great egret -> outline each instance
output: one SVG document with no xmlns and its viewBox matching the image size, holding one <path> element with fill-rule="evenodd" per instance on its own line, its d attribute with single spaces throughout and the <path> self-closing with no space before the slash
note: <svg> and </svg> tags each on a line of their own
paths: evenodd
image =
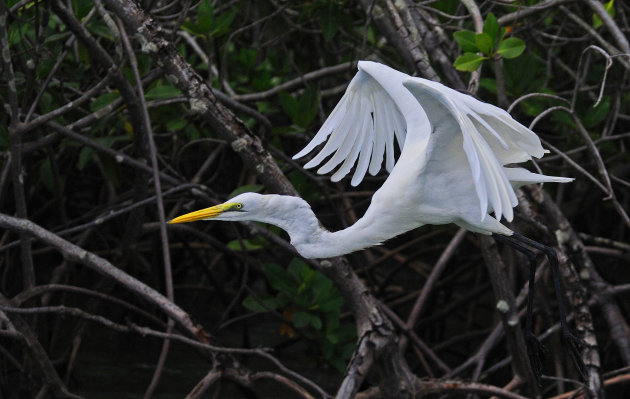
<svg viewBox="0 0 630 399">
<path fill-rule="evenodd" d="M 503 166 L 542 157 L 545 152 L 537 135 L 513 119 L 506 111 L 432 81 L 407 75 L 379 63 L 360 61 L 358 70 L 340 101 L 309 144 L 293 158 L 301 158 L 326 141 L 322 149 L 306 164 L 306 168 L 315 167 L 330 157 L 318 171 L 319 175 L 328 173 L 341 164 L 331 179 L 338 182 L 357 164 L 350 184 L 357 186 L 368 172 L 373 175 L 380 171 L 384 158 L 389 176 L 373 197 L 363 217 L 346 229 L 332 232 L 322 227 L 307 202 L 298 197 L 249 193 L 240 194 L 224 203 L 175 218 L 169 223 L 180 223 L 200 220 L 257 221 L 275 225 L 287 231 L 292 245 L 304 258 L 325 258 L 346 254 L 375 245 L 422 225 L 454 223 L 473 232 L 503 236 L 519 250 L 527 252 L 520 242 L 544 250 L 550 257 L 557 291 L 561 290 L 553 250 L 515 233 L 499 222 L 502 217 L 511 222 L 517 201 L 514 189 L 525 184 L 547 182 L 568 182 L 574 179 L 536 174 L 525 169 Z M 561 296 L 559 304 L 565 338 L 572 338 L 566 324 Z M 398 162 L 394 158 L 394 136 L 400 148 Z M 528 329 L 531 334 L 531 317 L 527 318 Z M 573 343 L 571 351 L 578 352 Z M 531 297 L 528 308 L 531 313 Z"/>
</svg>

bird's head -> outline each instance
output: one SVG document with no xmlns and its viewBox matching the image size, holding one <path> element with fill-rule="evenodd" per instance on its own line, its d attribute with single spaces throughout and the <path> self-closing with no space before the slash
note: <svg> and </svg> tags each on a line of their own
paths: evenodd
<svg viewBox="0 0 630 399">
<path fill-rule="evenodd" d="M 248 192 L 239 195 L 223 203 L 207 208 L 195 211 L 175 218 L 168 222 L 170 224 L 191 222 L 201 220 L 214 220 L 233 221 L 256 220 L 260 213 L 264 211 L 265 207 L 265 196 L 260 194 Z"/>
</svg>

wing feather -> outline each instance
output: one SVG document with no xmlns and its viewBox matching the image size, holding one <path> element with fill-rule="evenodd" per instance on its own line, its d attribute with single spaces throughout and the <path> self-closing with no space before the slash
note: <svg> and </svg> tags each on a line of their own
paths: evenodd
<svg viewBox="0 0 630 399">
<path fill-rule="evenodd" d="M 349 100 L 346 98 L 350 96 L 350 93 L 346 92 L 344 94 L 318 132 L 315 136 L 299 153 L 294 156 L 294 160 L 302 157 L 310 152 L 320 144 L 323 143 L 333 130 L 344 118 L 347 115 L 345 111 L 347 107 Z"/>
<path fill-rule="evenodd" d="M 372 115 L 374 122 L 374 143 L 372 151 L 372 156 L 369 168 L 369 173 L 374 176 L 378 173 L 383 162 L 385 148 L 387 137 L 384 113 L 383 107 L 380 102 L 379 103 L 373 94 L 370 97 L 374 111 Z"/>
<path fill-rule="evenodd" d="M 297 159 L 311 152 L 326 140 L 324 147 L 303 167 L 308 168 L 316 167 L 328 157 L 332 155 L 328 161 L 318 169 L 317 173 L 322 174 L 330 172 L 341 165 L 330 179 L 337 181 L 347 175 L 356 164 L 356 169 L 351 181 L 352 186 L 359 185 L 368 170 L 373 175 L 378 173 L 385 157 L 385 167 L 389 172 L 393 169 L 395 162 L 394 137 L 402 149 L 406 133 L 406 122 L 400 110 L 388 93 L 374 77 L 364 70 L 360 68 L 350 83 L 346 91 L 333 111 L 309 144 L 292 158 Z"/>
<path fill-rule="evenodd" d="M 334 182 L 341 180 L 344 176 L 348 174 L 353 166 L 364 146 L 363 141 L 370 143 L 366 139 L 362 140 L 355 140 L 354 144 L 351 148 L 349 155 L 345 159 L 345 160 L 340 168 L 331 176 L 331 180 Z M 362 123 L 360 129 L 357 129 L 359 132 L 364 133 L 368 123 L 367 118 L 365 118 Z"/>
<path fill-rule="evenodd" d="M 364 125 L 361 130 L 364 132 L 363 144 L 360 153 L 356 169 L 351 181 L 351 186 L 357 186 L 363 179 L 368 169 L 373 148 L 375 136 L 374 133 L 374 126 L 372 114 L 366 115 L 365 114 Z"/>
<path fill-rule="evenodd" d="M 395 130 L 391 109 L 384 104 L 383 107 L 383 115 L 385 126 L 385 149 L 386 170 L 390 173 L 395 164 L 394 145 L 394 128 Z"/>
<path fill-rule="evenodd" d="M 425 84 L 437 90 L 454 102 L 459 110 L 470 118 L 477 129 L 485 139 L 495 155 L 503 165 L 510 163 L 517 163 L 529 160 L 533 157 L 541 158 L 545 153 L 539 138 L 535 133 L 515 120 L 504 110 L 491 104 L 480 101 L 471 96 L 461 93 L 435 82 L 424 80 Z"/>
<path fill-rule="evenodd" d="M 336 151 L 337 151 L 344 141 L 347 133 L 354 122 L 354 116 L 358 109 L 358 103 L 353 101 L 350 95 L 348 99 L 349 104 L 344 104 L 344 112 L 338 124 L 335 124 L 328 140 L 322 149 L 313 159 L 306 163 L 304 167 L 308 169 L 318 165 L 327 157 Z M 315 137 L 316 139 L 319 135 L 319 132 Z"/>
<path fill-rule="evenodd" d="M 347 113 L 347 118 L 333 134 L 341 140 L 341 145 L 331 139 L 324 148 L 329 147 L 331 152 L 336 150 L 335 154 L 330 158 L 328 162 L 321 167 L 317 172 L 319 174 L 325 174 L 333 170 L 338 165 L 346 159 L 356 144 L 362 142 L 363 138 L 363 133 L 360 129 L 356 129 L 356 124 L 362 122 L 355 117 L 356 111 Z M 360 110 L 361 100 L 362 99 L 358 98 L 354 108 Z M 361 117 L 360 113 L 358 116 Z"/>
<path fill-rule="evenodd" d="M 435 87 L 436 83 L 418 78 L 411 78 L 404 83 L 426 111 L 432 126 L 438 130 L 434 134 L 444 134 L 453 132 L 440 132 L 445 127 L 454 127 L 459 129 L 458 133 L 462 135 L 464 153 L 468 161 L 479 203 L 480 220 L 484 220 L 489 209 L 493 210 L 496 218 L 500 221 L 502 214 L 508 220 L 512 220 L 513 214 L 512 208 L 516 203 L 516 197 L 512 187 L 503 170 L 503 165 L 494 153 L 493 149 L 486 140 L 491 137 L 500 147 L 502 144 L 495 129 L 488 123 L 479 122 L 477 116 L 471 118 L 470 109 L 467 103 L 463 103 L 459 97 L 464 95 L 443 86 Z M 477 126 L 482 126 L 486 132 L 485 136 L 478 130 Z M 441 122 L 450 119 L 451 123 Z"/>
</svg>

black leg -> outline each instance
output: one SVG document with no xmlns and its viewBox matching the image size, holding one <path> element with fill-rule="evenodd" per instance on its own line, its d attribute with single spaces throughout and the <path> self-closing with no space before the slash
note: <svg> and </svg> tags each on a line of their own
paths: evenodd
<svg viewBox="0 0 630 399">
<path fill-rule="evenodd" d="M 529 283 L 527 303 L 525 334 L 525 338 L 528 355 L 530 359 L 530 363 L 538 385 L 541 386 L 542 364 L 542 360 L 547 352 L 545 347 L 537 338 L 533 330 L 533 306 L 535 289 L 536 255 L 533 251 L 516 241 L 502 235 L 494 234 L 493 236 L 496 240 L 506 244 L 525 255 L 529 261 Z"/>
<path fill-rule="evenodd" d="M 585 378 L 585 366 L 581 357 L 580 348 L 584 345 L 583 341 L 574 334 L 569 328 L 566 317 L 566 309 L 564 301 L 564 290 L 561 281 L 557 256 L 555 250 L 550 247 L 528 238 L 515 232 L 511 237 L 505 236 L 507 238 L 506 242 L 512 241 L 511 239 L 519 241 L 531 247 L 539 250 L 547 255 L 552 273 L 552 277 L 554 288 L 558 303 L 558 310 L 560 318 L 561 330 L 561 335 L 563 343 L 568 350 L 574 364 L 581 376 Z M 530 272 L 530 280 L 531 278 L 531 270 Z"/>
</svg>

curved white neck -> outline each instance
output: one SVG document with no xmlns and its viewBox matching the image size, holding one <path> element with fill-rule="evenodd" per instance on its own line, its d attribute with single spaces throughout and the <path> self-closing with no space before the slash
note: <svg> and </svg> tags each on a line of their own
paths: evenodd
<svg viewBox="0 0 630 399">
<path fill-rule="evenodd" d="M 367 221 L 365 216 L 348 228 L 334 232 L 330 232 L 322 226 L 309 206 L 285 211 L 282 218 L 269 215 L 260 221 L 278 226 L 289 233 L 291 243 L 304 258 L 328 258 L 346 254 L 372 246 L 381 244 L 385 240 L 394 236 L 388 235 L 384 236 L 382 230 L 372 228 L 371 223 Z"/>
</svg>

